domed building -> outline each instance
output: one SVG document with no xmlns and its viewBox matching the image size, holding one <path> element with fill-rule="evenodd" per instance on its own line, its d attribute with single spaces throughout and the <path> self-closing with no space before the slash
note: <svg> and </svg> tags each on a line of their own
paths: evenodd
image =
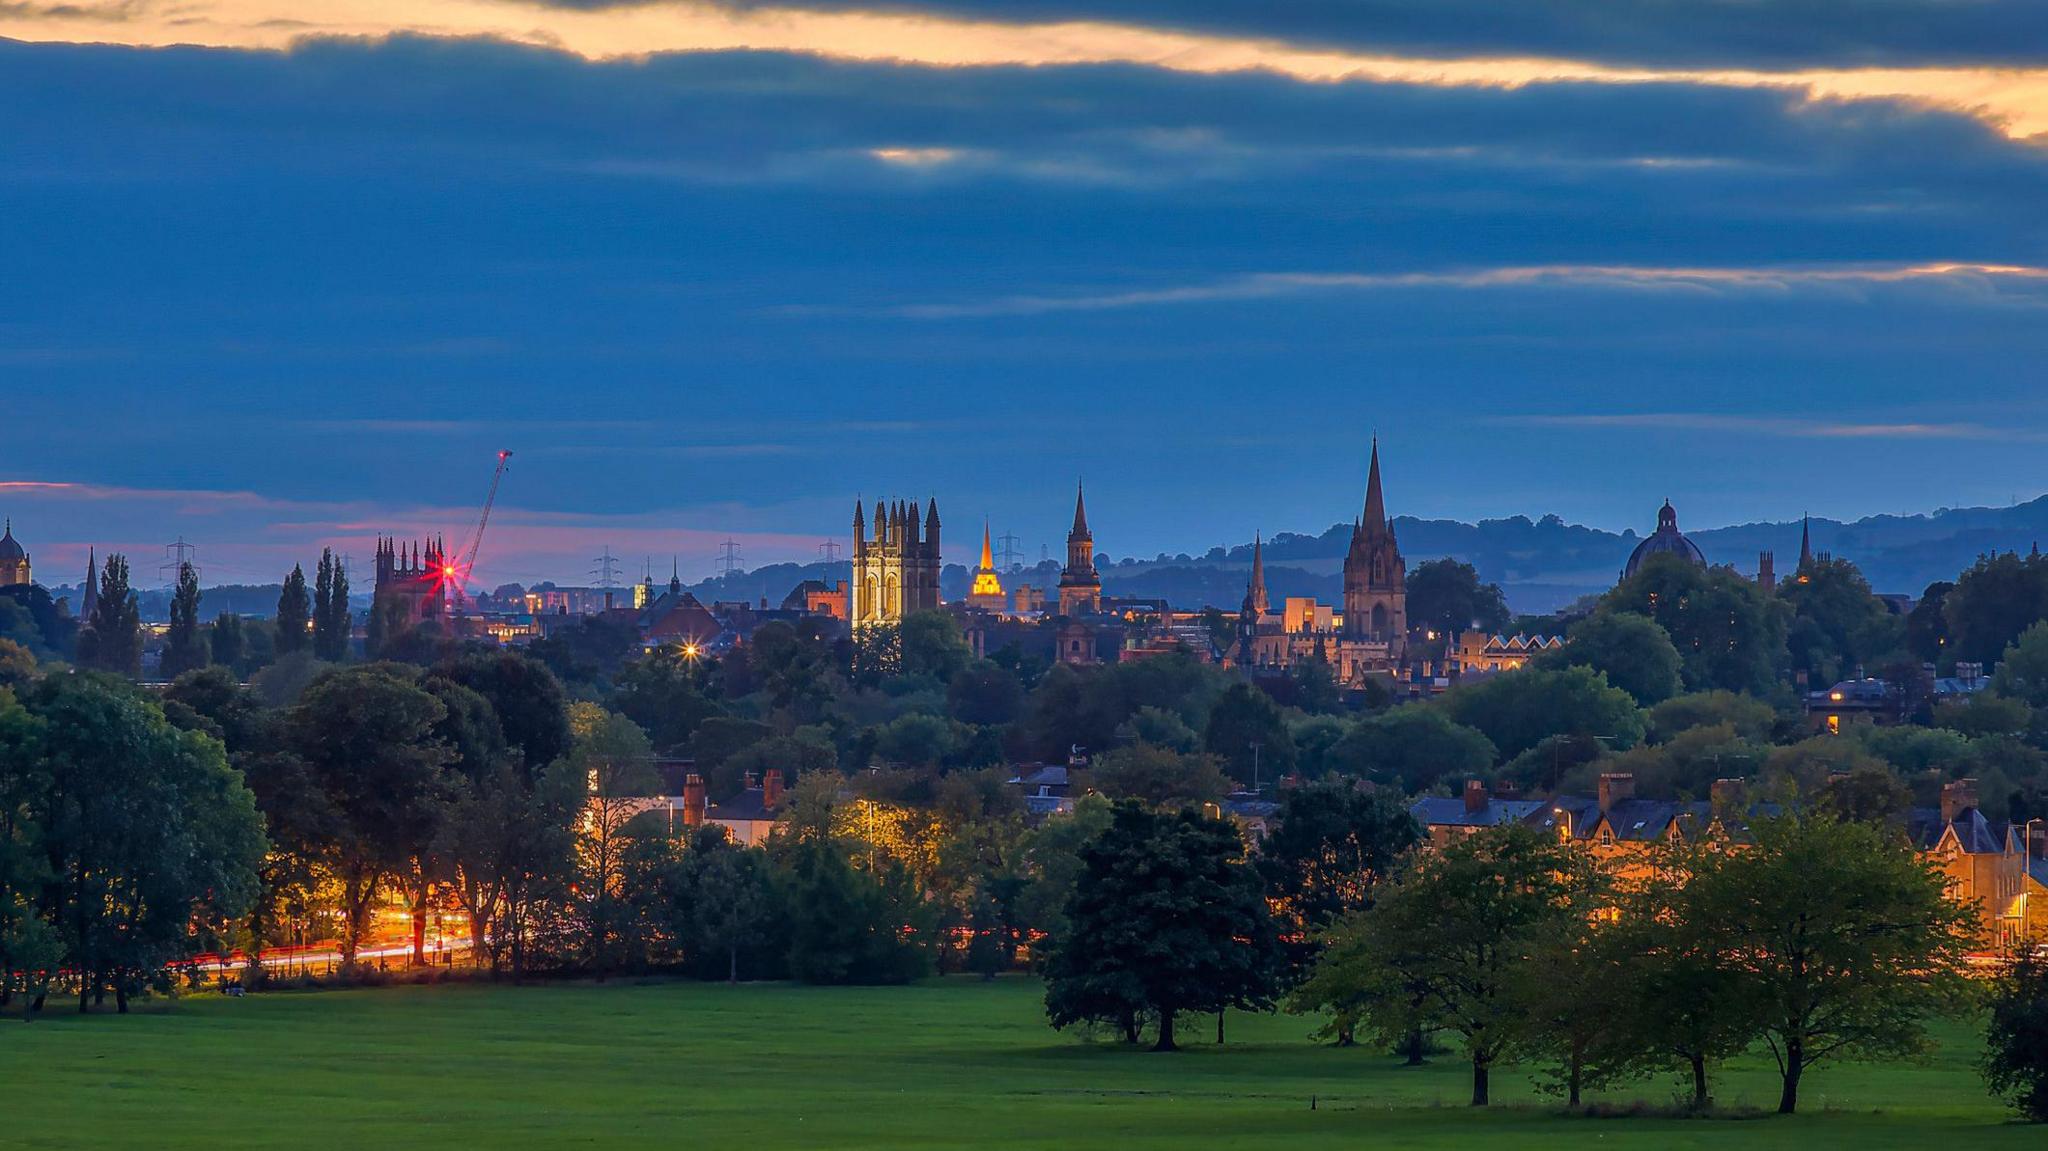
<svg viewBox="0 0 2048 1151">
<path fill-rule="evenodd" d="M 11 518 L 0 533 L 0 587 L 27 585 L 32 582 L 32 572 L 29 555 L 11 533 Z"/>
<path fill-rule="evenodd" d="M 1655 532 L 1642 540 L 1633 551 L 1623 572 L 1623 580 L 1633 576 L 1650 557 L 1658 555 L 1676 555 L 1696 567 L 1705 568 L 1708 564 L 1701 550 L 1679 531 L 1675 510 L 1667 499 L 1658 513 L 1658 524 Z"/>
</svg>

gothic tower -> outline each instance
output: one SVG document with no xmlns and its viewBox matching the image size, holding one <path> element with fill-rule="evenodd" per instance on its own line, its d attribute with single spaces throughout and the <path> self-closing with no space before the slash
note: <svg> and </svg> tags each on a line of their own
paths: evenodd
<svg viewBox="0 0 2048 1151">
<path fill-rule="evenodd" d="M 992 549 L 992 540 L 989 527 L 985 520 L 984 537 L 979 564 L 975 572 L 967 600 L 971 607 L 992 612 L 1002 612 L 1005 606 L 1004 590 L 995 567 Z"/>
<path fill-rule="evenodd" d="M 1073 524 L 1067 539 L 1067 563 L 1060 576 L 1058 590 L 1060 614 L 1069 616 L 1098 613 L 1100 609 L 1101 584 L 1093 563 L 1093 542 L 1086 518 L 1084 495 L 1078 482 Z"/>
<path fill-rule="evenodd" d="M 1372 446 L 1364 511 L 1355 524 L 1344 566 L 1344 632 L 1346 639 L 1385 642 L 1397 650 L 1404 648 L 1407 629 L 1405 594 L 1405 564 L 1384 506 L 1376 438 Z"/>
<path fill-rule="evenodd" d="M 854 626 L 897 622 L 910 613 L 939 607 L 940 521 L 935 500 L 931 501 L 921 523 L 918 503 L 900 501 L 876 503 L 871 524 L 857 501 L 853 521 L 853 550 L 850 616 Z"/>
</svg>

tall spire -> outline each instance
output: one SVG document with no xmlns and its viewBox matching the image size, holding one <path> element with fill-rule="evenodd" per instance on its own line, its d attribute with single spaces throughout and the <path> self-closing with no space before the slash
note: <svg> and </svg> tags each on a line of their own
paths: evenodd
<svg viewBox="0 0 2048 1151">
<path fill-rule="evenodd" d="M 1081 482 L 1077 480 L 1077 489 L 1076 504 L 1073 524 L 1070 534 L 1070 539 L 1089 538 L 1090 535 L 1086 517 L 1084 495 Z"/>
<path fill-rule="evenodd" d="M 96 548 L 89 547 L 89 554 L 87 571 L 80 602 L 80 607 L 77 618 L 82 622 L 89 620 L 96 607 L 97 601 L 97 575 Z"/>
<path fill-rule="evenodd" d="M 1383 525 L 1386 520 L 1381 482 L 1376 435 L 1372 443 L 1368 482 L 1362 524 L 1368 528 Z"/>
<path fill-rule="evenodd" d="M 984 529 L 984 538 L 981 551 L 979 570 L 984 571 L 994 571 L 994 563 L 990 528 L 985 518 Z"/>
<path fill-rule="evenodd" d="M 1246 610 L 1258 616 L 1266 613 L 1270 604 L 1265 582 L 1262 553 L 1262 533 L 1256 535 L 1252 565 L 1244 606 Z"/>
<path fill-rule="evenodd" d="M 1812 555 L 1810 541 L 1810 518 L 1803 512 L 1802 517 L 1802 530 L 1799 562 L 1799 566 L 1802 570 L 1812 563 Z"/>
</svg>

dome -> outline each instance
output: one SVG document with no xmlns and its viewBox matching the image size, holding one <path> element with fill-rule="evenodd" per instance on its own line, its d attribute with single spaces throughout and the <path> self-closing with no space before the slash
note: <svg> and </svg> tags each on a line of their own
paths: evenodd
<svg viewBox="0 0 2048 1151">
<path fill-rule="evenodd" d="M 18 562 L 26 558 L 27 553 L 11 534 L 11 519 L 5 525 L 4 532 L 0 532 L 0 563 L 11 563 Z"/>
<path fill-rule="evenodd" d="M 1701 550 L 1678 530 L 1675 510 L 1667 499 L 1659 512 L 1657 530 L 1639 543 L 1630 556 L 1624 572 L 1624 578 L 1634 575 L 1649 557 L 1662 554 L 1676 555 L 1695 566 L 1703 568 L 1708 566 Z"/>
</svg>

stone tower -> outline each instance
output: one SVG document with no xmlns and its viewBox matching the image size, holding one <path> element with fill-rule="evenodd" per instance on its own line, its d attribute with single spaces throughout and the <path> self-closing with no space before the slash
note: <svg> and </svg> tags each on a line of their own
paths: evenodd
<svg viewBox="0 0 2048 1151">
<path fill-rule="evenodd" d="M 1405 564 L 1384 506 L 1376 438 L 1372 447 L 1365 504 L 1361 517 L 1356 521 L 1343 569 L 1344 638 L 1388 643 L 1397 649 L 1404 647 L 1407 630 L 1405 594 Z"/>
<path fill-rule="evenodd" d="M 858 501 L 854 511 L 850 622 L 856 627 L 897 622 L 910 613 L 939 608 L 940 520 L 934 498 L 921 519 L 917 501 L 876 502 L 871 525 Z"/>
<path fill-rule="evenodd" d="M 1070 616 L 1099 613 L 1101 597 L 1101 584 L 1093 562 L 1093 539 L 1087 523 L 1084 496 L 1078 483 L 1073 525 L 1067 538 L 1067 562 L 1060 576 L 1058 590 L 1060 614 Z"/>
<path fill-rule="evenodd" d="M 403 546 L 390 537 L 377 541 L 375 557 L 374 603 L 380 608 L 389 603 L 399 604 L 400 618 L 388 621 L 402 630 L 428 620 L 438 620 L 445 614 L 448 567 L 444 544 L 437 537 Z"/>
<path fill-rule="evenodd" d="M 29 554 L 12 535 L 10 518 L 6 523 L 4 532 L 0 532 L 0 587 L 32 584 L 32 568 Z"/>
</svg>

